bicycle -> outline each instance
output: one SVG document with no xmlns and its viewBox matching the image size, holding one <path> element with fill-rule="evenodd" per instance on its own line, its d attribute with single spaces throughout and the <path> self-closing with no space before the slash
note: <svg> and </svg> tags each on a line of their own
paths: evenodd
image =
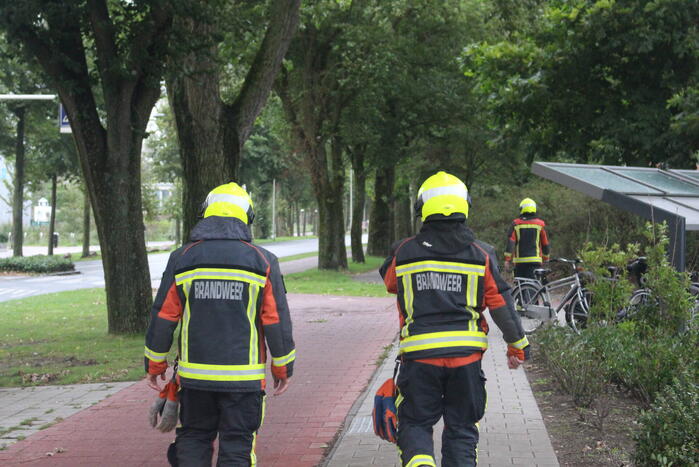
<svg viewBox="0 0 699 467">
<path fill-rule="evenodd" d="M 517 310 L 521 316 L 532 319 L 534 323 L 533 329 L 524 331 L 528 333 L 533 332 L 546 322 L 558 323 L 558 313 L 563 309 L 566 322 L 576 333 L 586 325 L 589 313 L 590 293 L 584 286 L 580 264 L 582 260 L 577 259 L 573 260 L 562 258 L 557 258 L 550 261 L 568 264 L 572 267 L 573 271 L 572 275 L 550 282 L 547 276 L 551 273 L 551 269 L 541 268 L 534 271 L 536 279 L 514 277 L 515 284 L 512 290 L 512 296 Z M 555 308 L 552 305 L 551 292 L 565 288 L 569 289 Z"/>
<path fill-rule="evenodd" d="M 644 308 L 650 306 L 659 307 L 661 305 L 653 295 L 653 291 L 646 286 L 645 274 L 648 268 L 646 257 L 638 257 L 627 265 L 628 278 L 636 287 L 629 299 L 627 305 L 618 312 L 615 321 L 620 322 L 628 320 L 633 320 L 635 315 Z M 694 317 L 699 313 L 699 274 L 694 271 L 691 275 L 690 284 L 688 290 L 694 298 L 694 305 L 690 311 L 690 322 L 694 321 Z"/>
</svg>

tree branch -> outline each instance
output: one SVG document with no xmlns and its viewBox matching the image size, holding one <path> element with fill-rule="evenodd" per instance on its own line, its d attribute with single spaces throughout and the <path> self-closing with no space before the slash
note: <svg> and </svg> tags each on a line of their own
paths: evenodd
<svg viewBox="0 0 699 467">
<path fill-rule="evenodd" d="M 263 108 L 290 43 L 298 24 L 300 0 L 273 0 L 270 6 L 269 13 L 270 21 L 263 41 L 252 65 L 247 75 L 242 88 L 234 103 L 230 106 L 235 119 L 235 128 L 238 134 L 238 139 L 241 143 L 245 141 L 250 132 L 255 119 Z"/>
<path fill-rule="evenodd" d="M 89 0 L 87 3 L 88 15 L 95 41 L 96 49 L 98 58 L 97 62 L 102 78 L 108 81 L 113 74 L 109 72 L 118 66 L 118 52 L 116 44 L 114 25 L 111 20 L 106 2 L 103 0 Z"/>
</svg>

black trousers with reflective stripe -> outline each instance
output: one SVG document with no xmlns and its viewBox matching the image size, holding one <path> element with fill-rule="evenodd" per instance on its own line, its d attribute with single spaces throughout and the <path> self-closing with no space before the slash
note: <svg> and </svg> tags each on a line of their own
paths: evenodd
<svg viewBox="0 0 699 467">
<path fill-rule="evenodd" d="M 481 362 L 477 361 L 464 366 L 453 368 L 440 367 L 413 361 L 403 361 L 397 383 L 403 399 L 398 408 L 398 430 L 397 439 L 403 466 L 407 465 L 415 455 L 425 455 L 434 457 L 433 426 L 444 416 L 444 429 L 442 437 L 442 467 L 476 466 L 477 457 L 476 450 L 479 436 L 476 424 L 484 414 L 486 402 L 485 379 L 481 370 Z"/>
<path fill-rule="evenodd" d="M 176 430 L 176 453 L 178 467 L 203 466 L 212 466 L 213 443 L 217 435 L 219 436 L 219 448 L 217 466 L 250 466 L 255 432 L 259 429 L 262 421 L 264 392 L 216 392 L 183 388 L 180 392 L 180 421 L 182 426 Z"/>
</svg>

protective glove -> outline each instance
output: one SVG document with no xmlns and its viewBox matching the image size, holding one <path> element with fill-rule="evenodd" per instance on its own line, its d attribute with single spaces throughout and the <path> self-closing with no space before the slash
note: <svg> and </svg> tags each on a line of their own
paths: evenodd
<svg viewBox="0 0 699 467">
<path fill-rule="evenodd" d="M 530 345 L 528 345 L 522 349 L 519 349 L 515 347 L 508 345 L 507 357 L 514 356 L 520 360 L 525 361 L 530 359 Z"/>
<path fill-rule="evenodd" d="M 149 421 L 151 426 L 164 433 L 171 431 L 176 427 L 178 419 L 179 402 L 178 401 L 178 384 L 173 380 L 166 384 L 156 400 L 149 409 Z M 158 415 L 161 415 L 160 423 L 158 425 Z"/>
</svg>

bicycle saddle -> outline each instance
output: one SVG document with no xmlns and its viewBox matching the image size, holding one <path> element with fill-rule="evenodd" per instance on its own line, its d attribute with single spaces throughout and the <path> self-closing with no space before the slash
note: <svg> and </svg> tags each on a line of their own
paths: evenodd
<svg viewBox="0 0 699 467">
<path fill-rule="evenodd" d="M 607 266 L 607 269 L 611 277 L 615 277 L 617 276 L 618 268 L 615 266 Z"/>
<path fill-rule="evenodd" d="M 547 277 L 546 276 L 550 273 L 551 273 L 551 269 L 541 268 L 536 268 L 538 269 L 534 269 L 534 274 L 536 278 L 540 280 Z"/>
</svg>

